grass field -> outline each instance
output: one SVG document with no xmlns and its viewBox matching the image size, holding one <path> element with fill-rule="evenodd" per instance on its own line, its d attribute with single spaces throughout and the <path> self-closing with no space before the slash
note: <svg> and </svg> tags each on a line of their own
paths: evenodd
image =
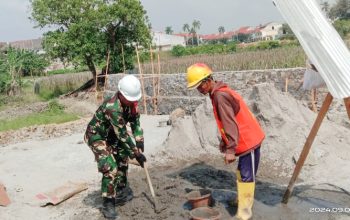
<svg viewBox="0 0 350 220">
<path fill-rule="evenodd" d="M 55 101 L 51 101 L 48 106 L 48 107 L 45 111 L 38 113 L 34 113 L 26 116 L 20 117 L 22 116 L 9 120 L 0 120 L 0 132 L 3 131 L 13 130 L 34 125 L 38 125 L 56 123 L 62 123 L 78 119 L 78 116 L 68 113 L 64 112 L 64 107 L 60 105 Z"/>
<path fill-rule="evenodd" d="M 304 67 L 305 63 L 306 55 L 301 47 L 287 47 L 283 48 L 278 48 L 269 50 L 257 51 L 246 51 L 229 54 L 198 55 L 191 55 L 177 58 L 161 54 L 160 59 L 160 73 L 170 74 L 173 73 L 181 73 L 185 72 L 187 67 L 196 62 L 203 62 L 208 64 L 215 71 L 237 71 L 244 70 L 267 69 L 292 68 L 295 67 Z M 148 74 L 152 74 L 152 64 L 149 62 L 142 64 L 143 73 Z M 153 64 L 155 73 L 158 73 L 158 64 L 156 59 Z"/>
</svg>

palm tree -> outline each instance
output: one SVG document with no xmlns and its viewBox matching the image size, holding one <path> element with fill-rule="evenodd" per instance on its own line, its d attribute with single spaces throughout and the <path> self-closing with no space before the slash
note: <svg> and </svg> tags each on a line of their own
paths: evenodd
<svg viewBox="0 0 350 220">
<path fill-rule="evenodd" d="M 219 26 L 218 30 L 220 34 L 223 34 L 225 32 L 225 28 L 223 26 Z"/>
<path fill-rule="evenodd" d="M 189 33 L 190 32 L 190 28 L 189 24 L 185 23 L 187 24 L 184 24 L 182 29 L 185 33 Z M 188 40 L 186 35 L 185 38 L 185 43 L 187 46 L 187 40 Z"/>
<path fill-rule="evenodd" d="M 171 26 L 167 26 L 165 29 L 165 33 L 168 34 L 173 34 L 173 31 Z"/>
<path fill-rule="evenodd" d="M 190 28 L 189 24 L 185 23 L 187 24 L 184 24 L 182 29 L 183 29 L 184 32 L 189 32 Z"/>
<path fill-rule="evenodd" d="M 191 38 L 191 42 L 192 42 L 191 44 L 193 47 L 194 43 L 194 37 L 196 34 L 196 32 L 194 28 L 192 26 L 189 32 L 192 36 Z"/>
<path fill-rule="evenodd" d="M 192 25 L 193 31 L 196 36 L 197 41 L 197 45 L 199 45 L 199 41 L 197 32 L 200 28 L 201 24 L 200 21 L 196 20 L 195 19 L 192 23 Z"/>
</svg>

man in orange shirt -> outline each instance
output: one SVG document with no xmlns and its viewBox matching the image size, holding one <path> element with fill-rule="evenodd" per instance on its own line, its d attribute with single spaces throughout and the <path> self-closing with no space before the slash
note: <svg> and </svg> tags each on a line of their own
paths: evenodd
<svg viewBox="0 0 350 220">
<path fill-rule="evenodd" d="M 205 64 L 201 63 L 197 63 L 187 68 L 187 80 L 189 89 L 197 88 L 198 91 L 204 95 L 208 94 L 212 102 L 214 115 L 222 138 L 220 145 L 220 151 L 225 154 L 224 160 L 226 164 L 232 163 L 239 157 L 237 172 L 237 182 L 238 208 L 236 218 L 241 219 L 249 219 L 252 215 L 252 208 L 254 200 L 255 180 L 257 170 L 260 159 L 260 147 L 265 136 L 258 122 L 249 109 L 240 95 L 222 82 L 215 81 L 212 77 L 212 70 Z"/>
</svg>

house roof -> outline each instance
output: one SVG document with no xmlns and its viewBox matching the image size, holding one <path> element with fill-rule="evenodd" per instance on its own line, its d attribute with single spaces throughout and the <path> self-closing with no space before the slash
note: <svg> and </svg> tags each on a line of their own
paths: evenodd
<svg viewBox="0 0 350 220">
<path fill-rule="evenodd" d="M 200 37 L 204 40 L 210 40 L 227 39 L 231 39 L 235 34 L 234 30 L 229 32 L 219 33 L 214 34 L 200 35 Z"/>
<path fill-rule="evenodd" d="M 192 37 L 192 34 L 188 33 L 175 33 L 177 34 L 172 34 L 174 35 L 184 37 Z"/>
</svg>

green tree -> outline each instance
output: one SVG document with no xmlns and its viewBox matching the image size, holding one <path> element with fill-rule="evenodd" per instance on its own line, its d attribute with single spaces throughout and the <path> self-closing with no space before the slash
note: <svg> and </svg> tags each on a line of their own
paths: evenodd
<svg viewBox="0 0 350 220">
<path fill-rule="evenodd" d="M 167 26 L 165 29 L 165 33 L 168 34 L 173 34 L 173 31 L 171 26 Z"/>
<path fill-rule="evenodd" d="M 245 42 L 248 41 L 248 40 L 250 36 L 249 34 L 239 33 L 238 33 L 237 37 L 237 41 L 241 42 Z"/>
<path fill-rule="evenodd" d="M 325 1 L 321 3 L 321 8 L 325 13 L 328 17 L 329 14 L 330 6 L 328 2 L 329 1 Z"/>
<path fill-rule="evenodd" d="M 189 23 L 188 25 L 187 23 L 183 25 L 182 29 L 185 33 L 189 33 L 190 32 L 190 28 Z M 187 36 L 185 36 L 185 41 L 187 46 L 187 40 L 188 42 Z"/>
<path fill-rule="evenodd" d="M 345 19 L 350 18 L 349 10 L 350 8 L 349 0 L 337 0 L 337 1 L 334 6 L 330 9 L 329 13 L 329 17 L 334 20 L 337 19 Z"/>
<path fill-rule="evenodd" d="M 31 75 L 40 75 L 49 64 L 49 62 L 43 55 L 39 55 L 32 51 L 31 51 L 9 47 L 5 51 L 0 53 L 0 93 L 6 92 L 9 95 L 15 95 L 21 92 L 21 88 L 22 82 L 21 80 L 22 76 Z"/>
<path fill-rule="evenodd" d="M 33 51 L 23 51 L 24 54 L 22 62 L 22 72 L 23 76 L 28 76 L 41 75 L 43 74 L 46 67 L 49 66 L 50 62 L 49 61 L 44 55 L 40 55 L 36 53 Z"/>
<path fill-rule="evenodd" d="M 220 34 L 221 35 L 225 33 L 225 28 L 223 26 L 219 26 L 218 29 L 218 30 Z M 228 39 L 223 37 L 222 35 L 221 38 L 219 41 L 224 44 L 227 44 L 228 40 Z"/>
<path fill-rule="evenodd" d="M 6 92 L 9 87 L 11 80 L 11 78 L 8 72 L 8 68 L 7 57 L 5 53 L 4 52 L 0 52 L 0 93 L 2 93 Z"/>
<path fill-rule="evenodd" d="M 341 37 L 344 38 L 350 33 L 350 20 L 346 19 L 339 19 L 341 20 L 336 20 L 333 24 L 335 28 Z"/>
<path fill-rule="evenodd" d="M 187 33 L 191 30 L 190 29 L 189 23 L 188 25 L 187 23 L 183 25 L 183 28 L 182 28 L 185 33 Z"/>
<path fill-rule="evenodd" d="M 192 32 L 193 36 L 194 36 L 196 37 L 197 45 L 199 45 L 198 31 L 199 31 L 201 24 L 202 23 L 198 20 L 194 20 L 192 23 Z"/>
<path fill-rule="evenodd" d="M 147 48 L 151 42 L 150 27 L 146 13 L 139 0 L 34 0 L 30 0 L 32 8 L 31 19 L 35 21 L 37 25 L 36 27 L 43 28 L 49 27 L 54 30 L 45 33 L 43 46 L 48 53 L 52 58 L 59 58 L 63 61 L 67 62 L 71 62 L 78 65 L 86 65 L 92 73 L 94 78 L 96 77 L 96 67 L 105 64 L 109 53 L 109 70 L 112 72 L 123 72 L 123 59 L 122 54 L 124 54 L 126 68 L 133 68 L 135 51 L 134 46 L 136 42 Z"/>
<path fill-rule="evenodd" d="M 9 95 L 11 96 L 19 94 L 21 91 L 21 72 L 23 64 L 23 59 L 24 55 L 21 50 L 17 50 L 11 47 L 7 49 L 6 53 L 1 56 L 0 63 L 0 71 L 2 75 L 1 79 L 5 81 L 1 84 L 1 92 L 5 92 Z"/>
<path fill-rule="evenodd" d="M 285 22 L 279 30 L 280 35 L 281 34 L 280 38 L 281 40 L 284 39 L 295 40 L 296 38 L 296 37 L 289 25 L 286 23 Z"/>
<path fill-rule="evenodd" d="M 218 30 L 220 34 L 223 34 L 225 32 L 225 28 L 223 26 L 219 26 Z"/>
<path fill-rule="evenodd" d="M 192 26 L 189 31 L 189 34 L 192 36 L 190 37 L 192 38 L 188 39 L 192 41 L 188 43 L 191 44 L 193 47 L 194 44 L 196 32 L 194 28 Z"/>
</svg>

